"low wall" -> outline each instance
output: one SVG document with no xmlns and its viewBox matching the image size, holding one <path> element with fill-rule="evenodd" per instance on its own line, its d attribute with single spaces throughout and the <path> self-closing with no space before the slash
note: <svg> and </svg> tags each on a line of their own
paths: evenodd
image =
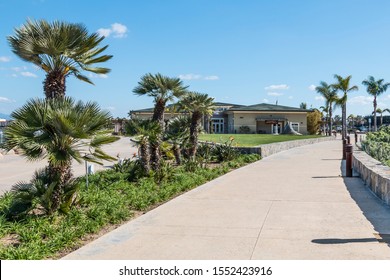
<svg viewBox="0 0 390 280">
<path fill-rule="evenodd" d="M 335 140 L 335 138 L 333 137 L 320 137 L 322 138 L 317 138 L 297 140 L 281 142 L 269 144 L 265 144 L 257 147 L 236 147 L 241 153 L 246 154 L 255 153 L 260 154 L 262 158 L 267 157 L 276 153 L 287 150 L 293 148 L 306 145 L 322 142 L 326 141 Z"/>
<path fill-rule="evenodd" d="M 353 154 L 353 168 L 355 172 L 357 172 L 366 185 L 368 187 L 383 201 L 390 206 L 390 167 L 384 165 L 380 162 L 370 156 L 365 152 L 360 150 L 356 150 Z"/>
</svg>

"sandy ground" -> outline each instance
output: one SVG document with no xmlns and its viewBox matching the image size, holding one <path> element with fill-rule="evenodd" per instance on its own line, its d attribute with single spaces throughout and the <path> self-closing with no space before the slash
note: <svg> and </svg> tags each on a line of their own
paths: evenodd
<svg viewBox="0 0 390 280">
<path fill-rule="evenodd" d="M 28 181 L 33 176 L 34 171 L 47 165 L 47 161 L 43 160 L 31 162 L 27 161 L 23 156 L 12 154 L 7 154 L 0 157 L 0 194 L 8 190 L 10 190 L 12 185 L 20 181 Z M 126 158 L 132 158 L 135 152 L 137 154 L 137 149 L 134 144 L 128 137 L 121 137 L 120 140 L 108 145 L 103 146 L 103 150 L 110 155 L 114 157 L 118 156 L 123 159 Z M 85 175 L 85 163 L 80 164 L 74 161 L 73 168 L 75 176 Z M 104 161 L 102 166 L 95 164 L 93 166 L 94 171 L 110 168 L 115 162 Z"/>
</svg>

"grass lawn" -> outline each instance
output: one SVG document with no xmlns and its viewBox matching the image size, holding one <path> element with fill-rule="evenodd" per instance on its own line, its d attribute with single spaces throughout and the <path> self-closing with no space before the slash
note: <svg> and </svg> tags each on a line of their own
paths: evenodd
<svg viewBox="0 0 390 280">
<path fill-rule="evenodd" d="M 221 143 L 228 141 L 230 137 L 234 137 L 233 145 L 244 147 L 251 147 L 260 145 L 265 144 L 295 140 L 307 139 L 323 137 L 319 135 L 282 135 L 260 134 L 203 134 L 199 136 L 199 140 L 206 141 Z"/>
</svg>

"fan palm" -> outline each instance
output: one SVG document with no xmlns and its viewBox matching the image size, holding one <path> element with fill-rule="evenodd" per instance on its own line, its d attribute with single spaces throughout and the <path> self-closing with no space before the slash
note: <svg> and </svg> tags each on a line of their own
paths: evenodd
<svg viewBox="0 0 390 280">
<path fill-rule="evenodd" d="M 182 81 L 178 78 L 172 78 L 164 76 L 159 73 L 155 75 L 149 73 L 143 76 L 138 84 L 138 86 L 133 89 L 134 93 L 141 96 L 146 95 L 154 98 L 155 105 L 152 120 L 159 122 L 162 127 L 163 125 L 165 108 L 168 101 L 174 101 L 175 98 L 180 98 L 185 92 L 187 86 L 183 86 Z"/>
<path fill-rule="evenodd" d="M 141 96 L 146 95 L 154 98 L 155 105 L 152 120 L 159 123 L 163 132 L 164 122 L 164 113 L 166 105 L 168 101 L 172 101 L 176 98 L 180 97 L 184 94 L 187 87 L 183 85 L 182 81 L 178 78 L 172 78 L 164 76 L 159 73 L 155 75 L 149 73 L 143 76 L 138 84 L 138 86 L 133 89 L 134 93 Z M 160 166 L 161 156 L 160 146 L 161 142 L 162 135 L 161 134 L 156 137 L 156 142 L 150 142 L 151 154 L 151 161 L 153 170 L 158 170 Z"/>
<path fill-rule="evenodd" d="M 16 148 L 29 160 L 33 160 L 48 159 L 48 174 L 50 174 L 50 181 L 56 184 L 51 198 L 53 211 L 57 210 L 60 205 L 63 193 L 68 183 L 72 180 L 73 176 L 71 168 L 73 159 L 80 163 L 84 160 L 101 164 L 101 160 L 113 160 L 116 158 L 111 157 L 101 150 L 101 146 L 115 141 L 119 138 L 107 134 L 105 129 L 110 120 L 110 113 L 102 111 L 96 103 L 87 103 L 85 104 L 80 101 L 76 103 L 73 99 L 67 97 L 46 100 L 38 99 L 28 101 L 25 105 L 12 113 L 13 122 L 5 129 L 6 145 L 6 149 L 9 150 Z"/>
<path fill-rule="evenodd" d="M 369 76 L 368 79 L 363 81 L 362 84 L 366 86 L 367 90 L 368 93 L 374 97 L 373 103 L 374 123 L 374 131 L 377 131 L 377 121 L 376 117 L 377 109 L 377 96 L 378 96 L 386 91 L 390 85 L 390 83 L 384 83 L 384 79 L 375 80 L 374 76 Z"/>
<path fill-rule="evenodd" d="M 100 67 L 95 67 L 94 64 L 105 62 L 113 57 L 110 55 L 99 55 L 109 46 L 99 47 L 98 45 L 104 38 L 96 33 L 88 34 L 86 27 L 81 24 L 73 24 L 57 21 L 50 23 L 44 20 L 35 21 L 29 20 L 22 27 L 15 29 L 15 35 L 7 38 L 13 52 L 25 61 L 31 62 L 47 73 L 44 82 L 44 92 L 47 98 L 64 97 L 66 89 L 66 78 L 71 75 L 90 84 L 94 84 L 87 76 L 82 75 L 82 71 L 87 71 L 98 74 L 107 74 L 111 69 Z"/>
<path fill-rule="evenodd" d="M 188 141 L 189 137 L 189 128 L 191 124 L 191 119 L 187 116 L 178 116 L 170 121 L 165 132 L 165 136 L 168 141 L 172 144 L 172 150 L 174 154 L 177 166 L 181 164 L 181 147 L 185 146 Z"/>
<path fill-rule="evenodd" d="M 214 99 L 210 97 L 206 94 L 203 94 L 195 92 L 190 92 L 184 96 L 180 101 L 178 105 L 180 109 L 191 113 L 191 121 L 189 141 L 190 145 L 189 156 L 194 159 L 196 154 L 198 138 L 198 127 L 200 123 L 203 116 L 208 116 L 212 115 L 214 103 Z"/>
<path fill-rule="evenodd" d="M 142 168 L 147 174 L 150 170 L 150 163 L 149 142 L 151 141 L 153 142 L 157 136 L 161 134 L 161 129 L 160 125 L 156 122 L 151 120 L 133 119 L 127 123 L 126 128 L 127 132 L 131 135 L 137 136 L 134 141 L 139 145 L 139 155 Z"/>
<path fill-rule="evenodd" d="M 331 135 L 332 131 L 332 117 L 333 109 L 336 104 L 338 97 L 336 91 L 336 90 L 332 85 L 328 85 L 325 81 L 321 81 L 319 86 L 316 87 L 316 91 L 325 99 L 325 107 L 328 108 L 327 112 L 329 116 L 329 135 Z"/>
<path fill-rule="evenodd" d="M 351 86 L 350 81 L 352 77 L 351 75 L 344 78 L 336 74 L 334 76 L 337 81 L 336 83 L 332 85 L 335 89 L 340 91 L 344 94 L 343 95 L 342 97 L 338 98 L 338 104 L 340 104 L 342 108 L 342 135 L 343 139 L 346 139 L 347 133 L 347 124 L 346 126 L 347 118 L 346 105 L 348 97 L 348 93 L 359 90 L 357 89 L 359 88 L 355 85 Z"/>
</svg>

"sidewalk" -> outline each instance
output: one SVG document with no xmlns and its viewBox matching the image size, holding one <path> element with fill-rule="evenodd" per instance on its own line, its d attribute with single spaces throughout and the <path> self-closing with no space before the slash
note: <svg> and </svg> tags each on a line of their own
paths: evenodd
<svg viewBox="0 0 390 280">
<path fill-rule="evenodd" d="M 225 175 L 171 201 L 122 226 L 68 255 L 63 259 L 245 259 L 390 259 L 390 249 L 387 243 L 379 242 L 375 233 L 390 234 L 390 208 L 382 203 L 367 190 L 359 178 L 345 178 L 341 176 L 341 141 L 329 141 L 292 149 L 269 157 Z"/>
</svg>

